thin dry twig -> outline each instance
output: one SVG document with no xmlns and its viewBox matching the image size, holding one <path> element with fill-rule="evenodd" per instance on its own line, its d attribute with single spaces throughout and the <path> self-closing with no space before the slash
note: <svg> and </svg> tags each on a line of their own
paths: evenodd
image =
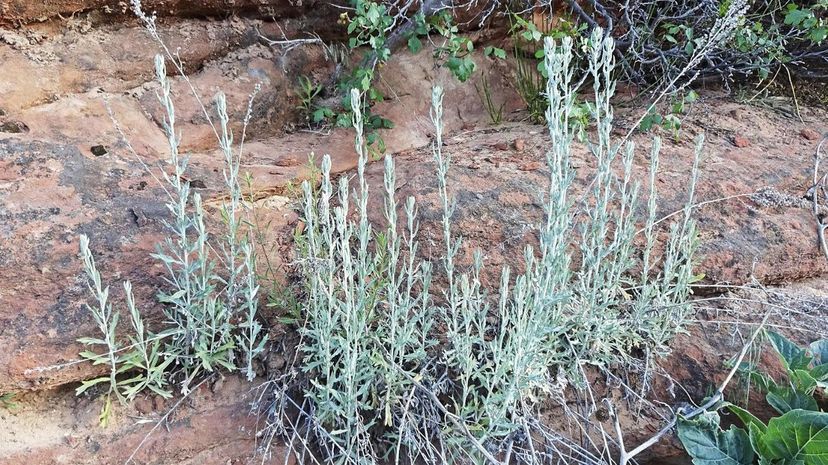
<svg viewBox="0 0 828 465">
<path fill-rule="evenodd" d="M 177 401 L 155 424 L 136 447 L 124 463 L 124 465 L 129 465 L 134 460 L 135 456 L 143 446 L 149 439 L 152 434 L 164 423 L 169 419 L 173 412 L 177 410 L 180 405 L 188 398 L 190 394 L 194 392 L 207 381 L 212 379 L 213 375 L 211 374 L 203 379 Z"/>
<path fill-rule="evenodd" d="M 822 152 L 822 147 L 828 138 L 828 134 L 825 134 L 818 145 L 814 157 L 813 182 L 812 187 L 808 190 L 812 201 L 812 211 L 817 224 L 817 232 L 820 249 L 828 260 L 828 241 L 826 238 L 826 230 L 828 230 L 828 216 L 822 211 L 824 207 L 820 203 L 820 193 L 823 198 L 828 198 L 828 171 L 820 177 L 820 165 L 823 157 Z"/>
<path fill-rule="evenodd" d="M 769 308 L 765 314 L 760 324 L 753 333 L 750 339 L 742 348 L 732 368 L 724 380 L 716 391 L 705 403 L 693 410 L 681 416 L 685 419 L 691 419 L 705 412 L 710 408 L 719 402 L 724 399 L 724 391 L 734 377 L 750 348 L 764 328 L 770 316 L 773 312 L 773 308 Z M 678 420 L 681 411 L 674 415 L 670 422 L 666 425 L 653 436 L 629 452 L 625 449 L 619 420 L 611 404 L 607 403 L 610 413 L 613 417 L 620 450 L 619 465 L 625 465 L 636 456 L 645 450 L 657 443 L 660 439 L 674 428 Z"/>
</svg>

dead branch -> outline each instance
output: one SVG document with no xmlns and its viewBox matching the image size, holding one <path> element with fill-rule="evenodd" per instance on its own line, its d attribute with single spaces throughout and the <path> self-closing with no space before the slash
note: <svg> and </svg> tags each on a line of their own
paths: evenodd
<svg viewBox="0 0 828 465">
<path fill-rule="evenodd" d="M 814 158 L 813 183 L 809 191 L 812 202 L 812 210 L 817 226 L 817 232 L 820 249 L 828 260 L 828 241 L 826 238 L 826 230 L 828 230 L 828 216 L 823 211 L 824 207 L 820 205 L 821 198 L 824 199 L 828 198 L 828 171 L 820 177 L 820 165 L 823 157 L 822 152 L 822 147 L 828 138 L 828 134 L 823 136 L 817 147 Z"/>
<path fill-rule="evenodd" d="M 705 403 L 693 410 L 688 412 L 682 412 L 681 409 L 674 415 L 670 422 L 650 438 L 629 452 L 625 449 L 619 419 L 611 405 L 608 403 L 610 413 L 614 420 L 615 431 L 618 436 L 618 442 L 620 450 L 619 465 L 627 465 L 634 457 L 655 444 L 675 427 L 680 416 L 685 419 L 691 419 L 700 415 L 724 399 L 724 391 L 731 381 L 740 367 L 750 348 L 764 328 L 771 314 L 773 309 L 769 308 L 765 314 L 760 324 L 753 333 L 750 339 L 742 348 L 730 372 L 713 395 Z"/>
</svg>

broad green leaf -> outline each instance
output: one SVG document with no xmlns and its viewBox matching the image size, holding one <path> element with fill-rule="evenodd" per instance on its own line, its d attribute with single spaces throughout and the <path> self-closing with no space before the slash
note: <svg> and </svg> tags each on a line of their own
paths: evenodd
<svg viewBox="0 0 828 465">
<path fill-rule="evenodd" d="M 782 414 L 798 409 L 807 410 L 818 410 L 818 406 L 813 396 L 805 392 L 793 389 L 787 386 L 780 386 L 767 393 L 766 400 L 776 411 Z"/>
<path fill-rule="evenodd" d="M 817 380 L 808 370 L 799 369 L 790 374 L 791 381 L 797 390 L 808 394 L 812 394 L 817 384 Z"/>
<path fill-rule="evenodd" d="M 690 90 L 684 98 L 685 102 L 690 103 L 697 101 L 699 96 L 697 92 L 693 90 Z M 697 280 L 703 279 L 705 274 L 701 274 L 699 279 Z"/>
<path fill-rule="evenodd" d="M 767 432 L 758 440 L 758 451 L 762 458 L 769 461 L 777 461 L 785 464 L 828 465 L 828 413 L 800 410 L 793 410 L 779 417 L 769 420 Z"/>
<path fill-rule="evenodd" d="M 725 406 L 741 420 L 744 425 L 746 429 L 752 425 L 756 427 L 760 433 L 764 434 L 767 428 L 765 424 L 751 413 L 745 409 L 734 404 L 726 403 Z"/>
<path fill-rule="evenodd" d="M 828 365 L 828 339 L 822 339 L 809 344 L 808 350 L 815 366 Z"/>
<path fill-rule="evenodd" d="M 759 443 L 766 432 L 767 428 L 764 424 L 761 427 L 753 422 L 748 425 L 748 431 L 749 439 L 751 446 L 754 451 L 758 453 L 759 447 Z M 763 460 L 760 455 L 760 464 Z"/>
<path fill-rule="evenodd" d="M 788 5 L 789 10 L 784 19 L 784 23 L 788 25 L 799 26 L 813 15 L 810 9 L 798 9 L 795 4 L 792 3 Z"/>
<path fill-rule="evenodd" d="M 692 420 L 680 419 L 678 423 L 678 436 L 687 452 L 692 457 L 694 465 L 749 465 L 753 463 L 754 457 L 754 452 L 751 446 L 748 435 L 743 429 L 732 426 L 728 431 L 723 431 L 719 426 L 719 415 L 715 412 L 706 412 L 696 419 Z"/>
<path fill-rule="evenodd" d="M 811 369 L 810 374 L 817 382 L 819 384 L 824 384 L 825 381 L 828 381 L 828 364 L 821 364 Z"/>
<path fill-rule="evenodd" d="M 422 48 L 422 43 L 418 37 L 412 35 L 408 40 L 407 44 L 410 51 L 415 54 L 419 52 Z"/>
<path fill-rule="evenodd" d="M 823 41 L 828 37 L 828 28 L 824 27 L 816 27 L 811 29 L 809 33 L 809 37 L 813 43 L 819 44 Z"/>
<path fill-rule="evenodd" d="M 780 334 L 773 331 L 767 331 L 767 335 L 772 345 L 779 355 L 781 360 L 787 369 L 791 371 L 798 369 L 807 368 L 810 362 L 805 350 L 801 348 L 791 341 Z"/>
</svg>

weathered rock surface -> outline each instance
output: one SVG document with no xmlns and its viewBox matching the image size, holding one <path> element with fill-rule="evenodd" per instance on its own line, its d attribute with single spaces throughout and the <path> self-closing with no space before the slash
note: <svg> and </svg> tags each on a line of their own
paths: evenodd
<svg viewBox="0 0 828 465">
<path fill-rule="evenodd" d="M 294 16 L 329 8 L 329 3 L 316 0 L 306 0 L 302 2 L 293 2 L 286 0 L 142 0 L 142 6 L 146 13 L 154 12 L 161 16 L 210 16 L 225 17 L 242 14 L 250 14 L 268 17 Z M 45 21 L 59 16 L 70 17 L 80 13 L 92 12 L 122 18 L 130 14 L 130 0 L 115 1 L 111 0 L 45 0 L 41 1 L 19 0 L 5 0 L 0 6 L 0 23 L 27 23 L 37 21 Z"/>
<path fill-rule="evenodd" d="M 187 465 L 250 465 L 262 463 L 262 456 L 257 454 L 258 443 L 255 436 L 260 419 L 251 413 L 251 404 L 256 401 L 258 393 L 251 384 L 234 377 L 221 380 L 209 380 L 191 394 L 181 405 L 174 409 L 175 400 L 165 401 L 156 397 L 139 397 L 132 406 L 121 406 L 115 403 L 110 425 L 103 427 L 98 424 L 103 398 L 90 396 L 76 397 L 71 390 L 23 395 L 18 400 L 18 407 L 12 410 L 0 410 L 0 465 L 109 464 L 139 463 Z M 284 454 L 279 444 L 273 444 L 272 453 L 276 459 L 264 463 L 284 463 Z"/>
</svg>

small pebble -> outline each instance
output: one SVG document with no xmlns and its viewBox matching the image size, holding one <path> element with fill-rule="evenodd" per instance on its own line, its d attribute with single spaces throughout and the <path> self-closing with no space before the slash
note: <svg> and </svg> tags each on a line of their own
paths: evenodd
<svg viewBox="0 0 828 465">
<path fill-rule="evenodd" d="M 738 135 L 733 137 L 732 141 L 733 145 L 740 148 L 744 148 L 750 146 L 750 142 L 747 138 Z"/>
<path fill-rule="evenodd" d="M 536 171 L 542 168 L 543 164 L 537 161 L 531 161 L 522 164 L 518 166 L 518 169 L 522 171 Z"/>
<path fill-rule="evenodd" d="M 810 141 L 815 141 L 821 138 L 821 134 L 815 130 L 810 128 L 805 128 L 800 131 L 800 135 L 804 138 Z"/>
</svg>

